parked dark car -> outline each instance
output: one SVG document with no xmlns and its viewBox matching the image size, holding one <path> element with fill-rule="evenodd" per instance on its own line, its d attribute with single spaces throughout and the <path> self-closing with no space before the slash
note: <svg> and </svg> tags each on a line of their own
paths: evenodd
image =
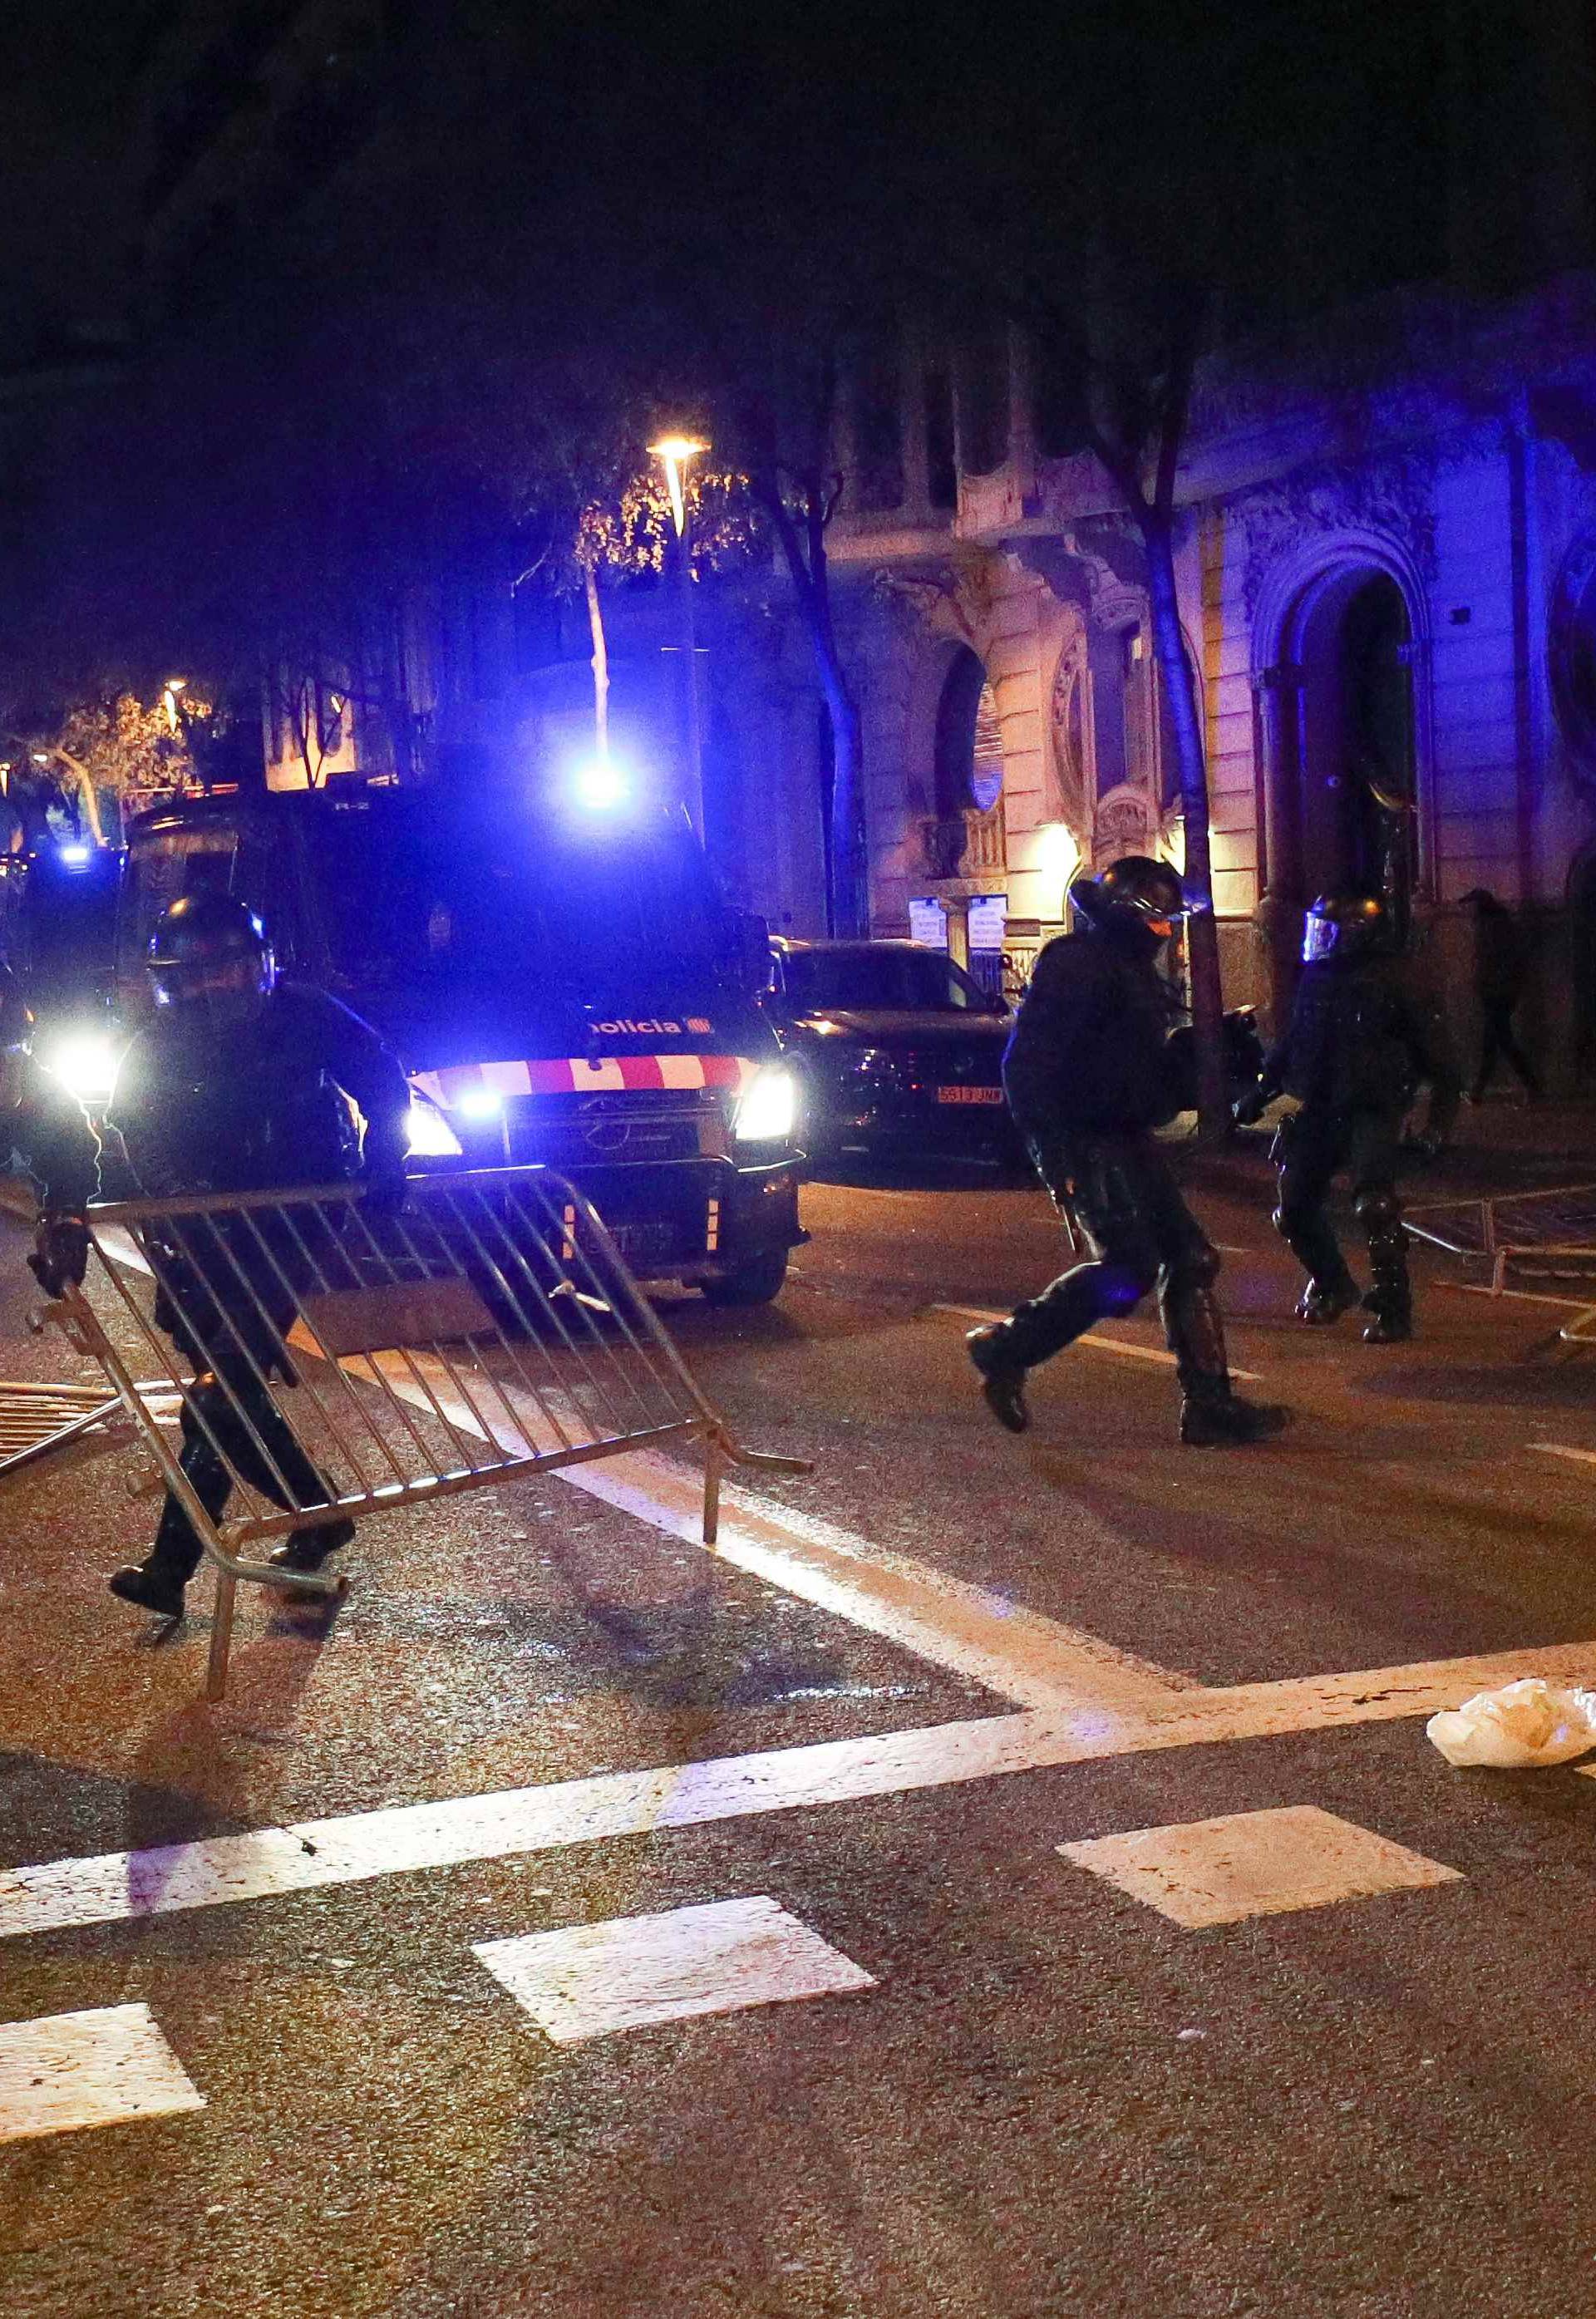
<svg viewBox="0 0 1596 2319">
<path fill-rule="evenodd" d="M 823 1165 L 852 1150 L 874 1154 L 969 1156 L 1018 1161 L 1019 1150 L 1004 1102 L 1000 1065 L 1012 1021 L 1002 1005 L 943 953 L 905 941 L 796 941 L 780 937 L 772 942 L 772 980 L 765 1005 L 801 1078 L 799 1136 L 814 1162 Z"/>
</svg>

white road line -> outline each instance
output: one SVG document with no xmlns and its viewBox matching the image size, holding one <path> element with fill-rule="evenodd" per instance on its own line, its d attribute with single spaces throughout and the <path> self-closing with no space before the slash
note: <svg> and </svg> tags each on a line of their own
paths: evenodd
<svg viewBox="0 0 1596 2319">
<path fill-rule="evenodd" d="M 1186 1928 L 1193 1929 L 1461 1881 L 1460 1872 L 1315 1806 L 1293 1806 L 1230 1814 L 1197 1822 L 1154 1827 L 1057 1846 L 1062 1855 Z"/>
<path fill-rule="evenodd" d="M 1546 1442 L 1533 1442 L 1528 1445 L 1531 1450 L 1583 1463 L 1596 1464 L 1596 1450 Z"/>
<path fill-rule="evenodd" d="M 1498 1301 L 1503 1298 L 1533 1302 L 1563 1309 L 1576 1308 L 1591 1304 L 1591 1295 L 1562 1296 L 1506 1288 L 1496 1290 L 1485 1285 L 1465 1283 L 1444 1279 L 1434 1285 L 1461 1293 L 1490 1297 Z"/>
<path fill-rule="evenodd" d="M 1170 1367 L 1177 1366 L 1177 1356 L 1164 1349 L 1141 1346 L 1099 1335 L 1094 1329 L 1075 1340 L 1078 1346 Z M 928 1310 L 985 1322 L 995 1322 L 1010 1318 L 1008 1312 L 941 1303 L 932 1304 Z M 1233 1367 L 1230 1375 L 1243 1381 L 1256 1383 L 1263 1381 L 1258 1374 Z"/>
<path fill-rule="evenodd" d="M 1014 1604 L 1005 1598 L 737 1487 L 725 1489 L 719 1538 L 710 1554 L 949 1671 L 972 1679 L 1016 1706 L 1065 1711 L 1088 1703 L 1150 1708 L 1185 1692 L 1190 1684 L 1092 1636 Z M 654 1452 L 635 1452 L 556 1470 L 557 1479 L 701 1548 L 702 1485 L 698 1476 Z M 480 1422 L 452 1387 L 443 1366 L 423 1353 L 409 1357 L 453 1423 L 480 1434 Z M 506 1383 L 497 1388 L 530 1431 L 540 1412 L 526 1390 Z M 392 1390 L 425 1406 L 426 1389 L 395 1372 L 387 1379 Z"/>
<path fill-rule="evenodd" d="M 473 1945 L 473 1953 L 553 2042 L 563 2044 L 661 2022 L 874 1988 L 875 1979 L 767 1896 L 754 1896 L 561 1928 Z"/>
<path fill-rule="evenodd" d="M 206 2106 L 144 2004 L 131 2003 L 0 2025 L 0 2143 L 202 2109 Z"/>
<path fill-rule="evenodd" d="M 1215 1744 L 1425 1715 L 1526 1674 L 1576 1681 L 1596 1674 L 1596 1641 L 1191 1693 L 1152 1713 L 1090 1707 L 1065 1716 L 1032 1711 L 529 1788 L 401 1806 L 136 1852 L 63 1860 L 0 1872 L 0 1939 L 145 1917 L 773 1812 L 838 1804 L 1152 1750 Z"/>
</svg>

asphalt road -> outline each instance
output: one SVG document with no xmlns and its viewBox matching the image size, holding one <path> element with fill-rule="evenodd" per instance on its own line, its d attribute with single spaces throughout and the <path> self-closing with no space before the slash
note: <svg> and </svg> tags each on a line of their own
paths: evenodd
<svg viewBox="0 0 1596 2319">
<path fill-rule="evenodd" d="M 1587 2147 L 1596 1789 L 1580 1772 L 1457 1773 L 1424 1739 L 1423 1718 L 1495 1676 L 1596 1676 L 1590 1460 L 1596 1457 L 1596 1354 L 1558 1355 L 1555 1306 L 1481 1296 L 1424 1259 L 1420 1339 L 1398 1349 L 1301 1331 L 1261 1201 L 1241 1188 L 1198 1202 L 1226 1257 L 1234 1363 L 1300 1412 L 1285 1439 L 1247 1452 L 1186 1452 L 1155 1326 L 1119 1323 L 1037 1379 L 1030 1435 L 1003 1435 L 976 1397 L 961 1331 L 1055 1268 L 1059 1235 L 1040 1194 L 968 1183 L 811 1187 L 794 1283 L 769 1313 L 665 1307 L 688 1360 L 749 1443 L 812 1459 L 814 1472 L 734 1492 L 719 1553 L 693 1541 L 669 1458 L 520 1484 L 374 1521 L 348 1554 L 354 1591 L 336 1614 L 244 1603 L 228 1702 L 200 1703 L 210 1586 L 169 1638 L 104 1594 L 104 1573 L 143 1546 L 152 1509 L 127 1496 L 131 1453 L 89 1442 L 0 1483 L 0 2304 L 8 2319 L 263 2313 L 464 2319 L 1583 2319 L 1596 2305 L 1596 2173 Z M 0 1223 L 0 1374 L 86 1379 L 62 1341 L 28 1336 L 20 1237 Z"/>
</svg>

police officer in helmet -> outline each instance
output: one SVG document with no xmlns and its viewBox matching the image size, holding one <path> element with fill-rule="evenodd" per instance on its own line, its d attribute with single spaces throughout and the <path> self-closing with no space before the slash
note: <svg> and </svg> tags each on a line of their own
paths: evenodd
<svg viewBox="0 0 1596 2319">
<path fill-rule="evenodd" d="M 1132 855 L 1071 889 L 1079 930 L 1051 942 L 1041 952 L 1006 1050 L 1003 1074 L 1011 1112 L 1057 1205 L 1074 1214 L 1092 1254 L 1002 1322 L 971 1331 L 966 1340 L 989 1408 L 1010 1431 L 1026 1428 L 1025 1375 L 1103 1319 L 1127 1314 L 1155 1289 L 1182 1392 L 1181 1440 L 1196 1448 L 1250 1442 L 1278 1431 L 1290 1413 L 1277 1405 L 1252 1405 L 1233 1394 L 1214 1285 L 1221 1260 L 1183 1199 L 1168 1160 L 1152 1133 L 1180 1108 L 1180 1084 L 1167 1052 L 1171 1004 L 1155 962 L 1186 907 L 1181 881 L 1167 864 Z"/>
<path fill-rule="evenodd" d="M 1309 1277 L 1297 1312 L 1309 1326 L 1330 1325 L 1361 1301 L 1359 1289 L 1343 1257 L 1326 1205 L 1333 1178 L 1345 1169 L 1369 1251 L 1372 1285 L 1361 1302 L 1369 1318 L 1362 1334 L 1372 1344 L 1403 1341 L 1412 1334 L 1412 1301 L 1397 1181 L 1402 1123 L 1421 1084 L 1430 1088 L 1425 1143 L 1433 1155 L 1449 1131 L 1460 1094 L 1460 1077 L 1444 1033 L 1415 1001 L 1403 975 L 1387 904 L 1375 895 L 1338 890 L 1319 897 L 1306 912 L 1302 974 L 1286 1031 L 1267 1059 L 1262 1078 L 1236 1105 L 1237 1120 L 1250 1124 L 1281 1091 L 1297 1097 L 1302 1108 L 1281 1125 L 1273 1156 L 1278 1164 L 1277 1230 Z"/>
<path fill-rule="evenodd" d="M 325 993 L 280 979 L 264 925 L 239 898 L 205 890 L 174 902 L 159 922 L 148 952 L 156 1013 L 124 1055 L 108 1112 L 140 1195 L 221 1194 L 365 1180 L 367 1205 L 392 1210 L 403 1200 L 409 1088 L 399 1062 L 373 1029 Z M 268 1224 L 253 1231 L 224 1214 L 209 1223 L 186 1222 L 158 1252 L 162 1280 L 154 1315 L 198 1377 L 194 1410 L 184 1408 L 182 1468 L 212 1519 L 227 1503 L 231 1480 L 206 1428 L 239 1473 L 274 1503 L 297 1511 L 327 1506 L 331 1491 L 274 1405 L 265 1380 L 293 1376 L 285 1341 L 306 1258 L 290 1232 L 275 1246 Z M 110 1579 L 113 1593 L 163 1616 L 176 1617 L 203 1549 L 179 1502 L 168 1495 L 149 1557 Z M 297 1529 L 271 1558 L 287 1573 L 313 1571 L 353 1534 L 349 1523 L 337 1520 Z"/>
</svg>

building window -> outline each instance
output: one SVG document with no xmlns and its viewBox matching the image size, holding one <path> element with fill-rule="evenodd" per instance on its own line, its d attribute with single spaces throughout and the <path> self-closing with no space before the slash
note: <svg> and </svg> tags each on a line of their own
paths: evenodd
<svg viewBox="0 0 1596 2319">
<path fill-rule="evenodd" d="M 969 338 L 960 347 L 958 361 L 958 408 L 960 463 L 963 472 L 973 476 L 988 474 L 1001 466 L 1007 455 L 1009 426 L 1009 369 L 1006 329 L 995 328 Z"/>
<path fill-rule="evenodd" d="M 876 343 L 867 351 L 858 372 L 854 418 L 858 504 L 866 510 L 879 511 L 900 508 L 904 498 L 902 381 L 900 351 L 895 343 Z"/>
<path fill-rule="evenodd" d="M 936 732 L 935 785 L 938 817 L 954 821 L 969 809 L 990 812 L 1001 797 L 1003 772 L 1002 744 L 995 694 L 979 658 L 967 647 L 960 647 L 945 678 L 939 704 Z"/>
<path fill-rule="evenodd" d="M 1064 819 L 1078 825 L 1084 814 L 1087 786 L 1086 722 L 1086 672 L 1074 647 L 1061 656 L 1053 686 L 1050 717 L 1054 771 L 1059 808 Z"/>
<path fill-rule="evenodd" d="M 1550 673 L 1557 721 L 1577 771 L 1587 782 L 1596 779 L 1596 533 L 1574 543 L 1555 585 L 1550 614 Z"/>
</svg>

